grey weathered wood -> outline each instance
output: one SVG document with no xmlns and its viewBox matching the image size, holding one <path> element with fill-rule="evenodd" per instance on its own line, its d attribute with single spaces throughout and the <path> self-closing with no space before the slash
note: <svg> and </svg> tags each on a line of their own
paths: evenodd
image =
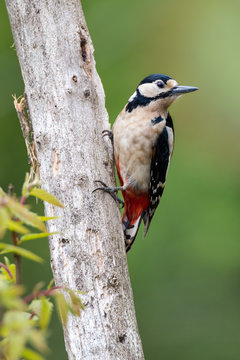
<svg viewBox="0 0 240 360">
<path fill-rule="evenodd" d="M 109 151 L 110 142 L 101 138 L 101 130 L 110 128 L 105 107 L 105 100 L 103 88 L 95 67 L 93 48 L 79 0 L 6 0 L 12 31 L 24 81 L 40 172 L 43 187 L 58 197 L 66 205 L 64 210 L 45 204 L 46 216 L 61 216 L 60 220 L 49 222 L 49 231 L 60 231 L 60 235 L 56 235 L 50 238 L 51 262 L 56 284 L 87 292 L 82 297 L 86 307 L 80 318 L 71 316 L 64 330 L 66 348 L 70 359 L 144 359 L 137 326 L 120 221 L 120 213 L 116 203 L 107 195 L 99 192 L 92 194 L 95 179 L 100 179 L 109 184 L 114 184 L 112 155 Z"/>
</svg>

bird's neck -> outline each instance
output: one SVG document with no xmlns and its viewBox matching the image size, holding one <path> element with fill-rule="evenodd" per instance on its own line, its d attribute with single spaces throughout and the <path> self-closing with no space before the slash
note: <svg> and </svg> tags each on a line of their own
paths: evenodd
<svg viewBox="0 0 240 360">
<path fill-rule="evenodd" d="M 152 101 L 148 106 L 148 111 L 153 113 L 154 114 L 158 114 L 156 115 L 163 117 L 161 118 L 166 119 L 168 115 L 168 108 L 161 103 L 162 102 L 156 101 Z"/>
</svg>

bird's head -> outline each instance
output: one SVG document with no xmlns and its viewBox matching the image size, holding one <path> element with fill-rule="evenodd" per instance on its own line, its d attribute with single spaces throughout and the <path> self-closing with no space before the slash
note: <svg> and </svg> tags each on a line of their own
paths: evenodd
<svg viewBox="0 0 240 360">
<path fill-rule="evenodd" d="M 192 92 L 198 90 L 198 88 L 189 86 L 180 86 L 175 80 L 168 76 L 160 74 L 153 74 L 148 76 L 141 81 L 133 95 L 130 98 L 126 107 L 126 111 L 132 112 L 131 111 L 139 106 L 150 106 L 156 108 L 162 109 L 163 112 L 167 111 L 168 107 L 178 98 L 182 95 L 186 93 Z"/>
</svg>

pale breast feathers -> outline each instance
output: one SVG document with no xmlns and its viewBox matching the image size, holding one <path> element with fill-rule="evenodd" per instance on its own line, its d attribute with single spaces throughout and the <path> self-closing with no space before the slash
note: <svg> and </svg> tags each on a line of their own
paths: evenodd
<svg viewBox="0 0 240 360">
<path fill-rule="evenodd" d="M 128 184 L 136 190 L 140 192 L 148 192 L 150 177 L 150 170 L 153 146 L 157 138 L 165 127 L 166 121 L 164 120 L 154 123 L 150 120 L 157 118 L 157 114 L 146 112 L 137 109 L 132 113 L 121 113 L 116 120 L 113 128 L 114 140 L 115 148 L 114 146 L 115 157 L 117 159 L 125 185 Z"/>
</svg>

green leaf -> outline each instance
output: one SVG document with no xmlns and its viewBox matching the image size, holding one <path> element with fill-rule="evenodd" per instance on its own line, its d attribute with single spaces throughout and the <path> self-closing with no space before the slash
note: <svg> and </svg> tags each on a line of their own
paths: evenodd
<svg viewBox="0 0 240 360">
<path fill-rule="evenodd" d="M 10 215 L 6 208 L 4 207 L 0 207 L 0 238 L 3 237 L 7 228 L 8 220 L 9 222 Z"/>
<path fill-rule="evenodd" d="M 27 360 L 44 360 L 44 358 L 38 353 L 30 349 L 27 348 L 26 347 L 22 353 L 22 357 Z"/>
<path fill-rule="evenodd" d="M 6 266 L 6 268 L 4 268 L 3 264 L 0 263 L 1 270 L 0 268 L 0 270 L 3 276 L 6 280 L 10 282 L 15 283 L 15 265 L 13 264 L 9 265 L 11 266 Z"/>
<path fill-rule="evenodd" d="M 10 262 L 9 260 L 5 255 L 4 259 L 6 266 L 9 267 L 11 263 Z"/>
<path fill-rule="evenodd" d="M 44 222 L 49 220 L 58 219 L 60 218 L 58 217 L 53 217 L 39 216 L 40 220 Z"/>
<path fill-rule="evenodd" d="M 49 350 L 46 343 L 44 333 L 41 331 L 35 330 L 37 329 L 32 329 L 29 335 L 29 339 L 32 346 L 34 346 L 37 350 L 42 352 L 46 352 Z"/>
<path fill-rule="evenodd" d="M 31 325 L 29 324 L 28 317 L 30 315 L 25 313 L 27 312 L 14 310 L 9 310 L 4 313 L 2 323 L 1 334 L 3 337 L 8 336 L 9 332 L 12 330 L 17 331 L 15 332 L 20 331 L 24 329 L 27 330 L 31 328 Z"/>
<path fill-rule="evenodd" d="M 52 278 L 47 287 L 48 290 L 51 288 L 54 282 L 54 278 Z"/>
<path fill-rule="evenodd" d="M 72 304 L 71 305 L 71 310 L 74 315 L 79 316 L 80 316 L 80 311 L 83 310 L 84 310 L 84 306 L 79 296 L 77 296 L 75 292 L 72 290 L 68 289 L 68 291 L 70 295 Z"/>
<path fill-rule="evenodd" d="M 25 344 L 26 339 L 25 338 L 25 334 L 20 332 L 16 332 L 14 335 L 12 331 L 11 336 L 8 336 L 8 342 L 7 349 L 8 347 L 7 355 L 7 359 L 16 360 L 20 359 L 21 354 Z"/>
<path fill-rule="evenodd" d="M 34 227 L 39 229 L 45 232 L 47 231 L 45 226 L 44 224 L 36 214 L 28 210 L 26 206 L 22 205 L 13 199 L 12 198 L 8 198 L 8 207 L 12 214 L 23 222 Z"/>
<path fill-rule="evenodd" d="M 20 359 L 21 354 L 24 348 L 26 340 L 26 335 L 31 329 L 31 325 L 26 316 L 26 312 L 18 311 L 11 310 L 4 313 L 2 322 L 1 333 L 2 337 L 7 337 L 8 341 L 7 342 L 7 359 L 16 360 Z"/>
<path fill-rule="evenodd" d="M 67 303 L 63 294 L 59 293 L 55 296 L 55 298 L 57 305 L 58 312 L 62 321 L 64 325 L 66 325 L 67 319 L 69 308 L 68 304 Z"/>
<path fill-rule="evenodd" d="M 16 283 L 16 268 L 15 264 L 10 264 L 9 267 L 9 269 L 13 277 L 12 282 L 15 283 Z"/>
<path fill-rule="evenodd" d="M 0 254 L 3 254 L 12 252 L 29 259 L 36 262 L 40 262 L 39 263 L 43 262 L 43 259 L 28 250 L 22 248 L 18 246 L 11 245 L 0 243 L 0 249 L 4 249 L 4 250 L 0 252 Z"/>
<path fill-rule="evenodd" d="M 47 232 L 42 232 L 44 233 L 39 233 L 35 234 L 31 233 L 31 234 L 24 235 L 20 238 L 19 243 L 23 243 L 21 242 L 37 239 L 47 237 L 51 235 L 58 234 L 58 232 L 49 233 Z"/>
<path fill-rule="evenodd" d="M 53 305 L 46 297 L 42 297 L 41 300 L 41 314 L 39 323 L 41 328 L 41 329 L 45 329 L 48 327 L 52 313 L 53 309 Z"/>
<path fill-rule="evenodd" d="M 21 223 L 16 221 L 10 220 L 9 220 L 7 224 L 7 226 L 10 231 L 14 231 L 18 233 L 25 234 L 29 233 L 29 229 L 28 229 L 22 225 L 21 224 Z"/>
<path fill-rule="evenodd" d="M 42 200 L 47 201 L 47 202 L 59 207 L 61 207 L 63 208 L 64 206 L 55 196 L 49 193 L 45 190 L 37 188 L 33 188 L 30 192 L 30 195 L 40 198 Z"/>
<path fill-rule="evenodd" d="M 28 308 L 30 312 L 31 311 L 34 312 L 40 319 L 41 313 L 41 301 L 39 299 L 35 299 L 29 304 Z"/>
<path fill-rule="evenodd" d="M 14 263 L 10 263 L 9 259 L 5 256 L 4 259 L 5 265 L 7 266 L 13 277 L 13 279 L 10 279 L 10 278 L 9 274 L 2 269 L 2 270 L 5 274 L 5 277 L 7 277 L 7 280 L 14 283 L 16 282 L 16 267 Z"/>
<path fill-rule="evenodd" d="M 2 277 L 1 278 L 0 284 L 1 302 L 1 308 L 4 308 L 14 310 L 24 310 L 26 306 L 26 304 L 22 301 L 20 296 L 23 292 L 23 288 L 21 286 L 17 286 L 11 282 L 10 282 Z M 2 331 L 2 327 L 0 325 L 0 332 Z M 7 311 L 5 311 L 4 314 L 7 314 Z"/>
</svg>

